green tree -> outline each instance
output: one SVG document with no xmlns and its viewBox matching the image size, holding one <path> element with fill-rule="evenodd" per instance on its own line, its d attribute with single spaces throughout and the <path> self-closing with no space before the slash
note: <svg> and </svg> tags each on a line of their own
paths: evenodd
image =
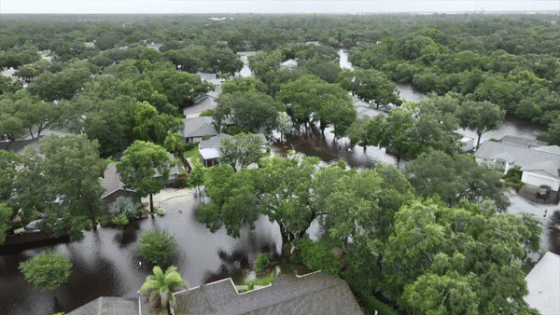
<svg viewBox="0 0 560 315">
<path fill-rule="evenodd" d="M 24 275 L 27 281 L 33 284 L 38 289 L 52 292 L 52 296 L 56 298 L 55 291 L 60 285 L 68 281 L 71 273 L 72 263 L 64 255 L 54 252 L 42 252 L 33 258 L 25 262 L 20 263 L 19 268 Z"/>
<path fill-rule="evenodd" d="M 136 140 L 150 141 L 162 145 L 167 137 L 167 132 L 170 131 L 174 132 L 179 130 L 184 123 L 179 119 L 166 114 L 159 114 L 155 107 L 146 102 L 137 102 L 134 111 L 134 126 L 132 130 Z"/>
<path fill-rule="evenodd" d="M 375 142 L 375 129 L 377 128 L 376 124 L 376 120 L 368 117 L 362 117 L 364 118 L 359 118 L 347 129 L 346 133 L 349 138 L 352 145 L 357 144 L 363 147 L 364 153 L 366 150 L 368 145 L 373 145 Z"/>
<path fill-rule="evenodd" d="M 174 250 L 177 245 L 173 236 L 165 229 L 156 228 L 156 229 L 143 232 L 140 239 L 140 243 L 142 244 L 139 255 L 146 260 L 154 265 L 163 266 L 167 263 Z"/>
<path fill-rule="evenodd" d="M 241 70 L 243 66 L 243 63 L 237 54 L 232 51 L 227 45 L 228 44 L 218 42 L 211 46 L 208 52 L 208 62 L 210 67 L 214 72 L 227 74 L 229 76 L 233 76 L 237 72 Z"/>
<path fill-rule="evenodd" d="M 74 97 L 91 77 L 89 69 L 88 70 L 84 64 L 76 64 L 65 67 L 62 71 L 55 74 L 48 71 L 46 71 L 36 77 L 33 83 L 29 85 L 28 89 L 31 94 L 38 95 L 42 99 L 50 102 L 63 99 L 70 99 Z"/>
<path fill-rule="evenodd" d="M 280 105 L 276 101 L 266 94 L 252 90 L 242 92 L 238 92 L 222 94 L 217 100 L 218 104 L 213 117 L 218 130 L 222 129 L 222 124 L 226 119 L 231 118 L 235 125 L 245 132 L 255 133 L 262 132 L 269 135 L 276 126 Z"/>
<path fill-rule="evenodd" d="M 501 212 L 505 211 L 510 204 L 504 191 L 497 186 L 501 175 L 497 172 L 484 166 L 479 166 L 473 158 L 462 154 L 458 154 L 450 156 L 440 151 L 432 151 L 427 153 L 423 153 L 416 159 L 407 163 L 406 168 L 406 174 L 411 183 L 419 194 L 425 197 L 430 197 L 437 194 L 442 200 L 450 206 L 457 205 L 464 199 L 470 202 L 480 204 L 485 200 L 490 200 L 496 207 Z"/>
<path fill-rule="evenodd" d="M 199 186 L 203 184 L 205 169 L 205 167 L 204 167 L 199 159 L 193 159 L 193 167 L 188 179 L 189 185 L 197 187 L 196 188 L 198 194 L 199 191 Z"/>
<path fill-rule="evenodd" d="M 266 93 L 266 87 L 263 82 L 256 78 L 252 77 L 246 77 L 248 78 L 238 76 L 226 81 L 222 85 L 222 94 L 225 94 L 239 92 L 247 92 L 252 91 L 257 92 Z"/>
<path fill-rule="evenodd" d="M 262 152 L 262 146 L 263 144 L 260 136 L 251 134 L 238 134 L 232 137 L 226 137 L 222 139 L 220 150 L 220 156 L 219 161 L 223 164 L 228 164 L 238 172 L 243 167 L 258 162 L 260 158 L 264 155 Z"/>
<path fill-rule="evenodd" d="M 85 135 L 76 135 L 70 134 L 62 137 L 55 135 L 42 138 L 39 146 L 28 149 L 25 154 L 29 162 L 18 178 L 18 201 L 24 205 L 27 204 L 26 211 L 30 210 L 35 206 L 40 209 L 45 209 L 45 220 L 54 231 L 58 233 L 70 232 L 71 239 L 79 239 L 83 237 L 82 230 L 88 226 L 84 224 L 89 221 L 95 231 L 97 227 L 96 218 L 104 209 L 101 199 L 104 189 L 99 182 L 99 178 L 103 173 L 108 163 L 99 157 L 98 142 L 87 139 Z M 64 200 L 60 206 L 52 203 L 61 196 Z M 36 204 L 28 204 L 34 200 L 38 200 Z"/>
<path fill-rule="evenodd" d="M 80 120 L 79 117 L 71 118 L 74 122 L 69 123 L 79 128 L 83 125 L 83 132 L 91 139 L 95 139 L 99 141 L 100 149 L 100 155 L 106 157 L 125 150 L 134 140 L 133 129 L 135 122 L 133 116 L 136 102 L 133 98 L 126 96 L 119 96 L 114 99 L 108 100 L 96 100 L 96 98 L 88 100 L 84 100 L 82 96 L 80 101 L 72 102 L 67 109 L 70 116 L 77 115 L 81 112 L 83 107 L 85 119 Z M 95 104 L 89 109 L 86 108 L 89 106 L 82 103 L 93 101 Z"/>
<path fill-rule="evenodd" d="M 177 108 L 180 109 L 192 105 L 195 99 L 200 96 L 205 94 L 209 91 L 213 90 L 213 86 L 209 83 L 201 80 L 200 77 L 190 73 L 179 71 L 166 67 L 162 67 L 154 70 L 147 71 L 146 76 L 156 91 L 166 96 L 168 101 Z"/>
<path fill-rule="evenodd" d="M 396 215 L 395 234 L 388 240 L 383 267 L 386 277 L 386 287 L 398 301 L 410 303 L 411 312 L 418 308 L 428 312 L 437 312 L 444 314 L 454 314 L 459 311 L 465 314 L 473 313 L 472 306 L 478 305 L 477 314 L 492 314 L 499 312 L 526 314 L 530 311 L 523 298 L 527 291 L 524 275 L 517 261 L 525 256 L 527 252 L 539 249 L 524 245 L 526 239 L 533 239 L 541 233 L 540 229 L 529 228 L 524 219 L 510 214 L 497 215 L 491 212 L 484 214 L 476 213 L 480 208 L 467 206 L 453 209 L 429 201 L 414 203 L 401 209 Z M 440 294 L 434 296 L 433 288 L 437 288 Z M 471 307 L 464 298 L 471 297 Z M 433 289 L 425 289 L 428 284 Z M 450 293 L 446 298 L 446 289 Z"/>
<path fill-rule="evenodd" d="M 15 183 L 18 173 L 19 169 L 24 165 L 24 158 L 20 155 L 12 151 L 0 150 L 0 200 L 8 200 L 12 195 L 15 187 Z"/>
<path fill-rule="evenodd" d="M 3 110 L 3 103 L 7 102 L 0 101 L 0 134 L 5 136 L 11 141 L 15 141 L 15 139 L 23 134 L 25 130 L 25 123 L 19 118 L 12 113 L 7 111 L 3 112 L 1 110 Z"/>
<path fill-rule="evenodd" d="M 440 150 L 450 154 L 456 152 L 461 148 L 458 140 L 460 136 L 455 130 L 460 126 L 455 112 L 459 101 L 450 95 L 441 97 L 436 97 L 425 100 L 417 105 L 411 104 L 407 104 L 403 107 L 391 110 L 386 118 L 379 122 L 379 126 L 375 139 L 378 139 L 378 145 L 395 151 L 402 155 L 408 159 L 415 159 L 419 154 L 432 150 Z"/>
<path fill-rule="evenodd" d="M 148 299 L 151 305 L 154 310 L 159 310 L 165 307 L 167 311 L 168 315 L 174 314 L 172 309 L 176 302 L 174 292 L 178 291 L 183 288 L 188 288 L 188 282 L 182 279 L 181 275 L 176 270 L 176 266 L 170 266 L 164 273 L 158 265 L 153 268 L 153 275 L 147 277 L 141 288 L 141 292 L 148 294 Z"/>
<path fill-rule="evenodd" d="M 161 180 L 156 176 L 159 175 L 165 180 L 169 177 L 170 169 L 172 166 L 172 162 L 168 155 L 168 152 L 162 147 L 152 143 L 136 140 L 125 150 L 123 158 L 117 164 L 117 170 L 123 183 L 129 188 L 136 190 L 137 194 L 143 197 L 149 195 L 150 199 L 150 210 L 153 218 L 153 194 L 158 193 L 163 187 Z"/>
<path fill-rule="evenodd" d="M 547 131 L 537 136 L 538 139 L 541 140 L 549 142 L 551 144 L 556 145 L 560 145 L 560 120 L 557 119 L 550 124 L 549 123 L 548 129 Z"/>
<path fill-rule="evenodd" d="M 185 71 L 192 73 L 195 73 L 201 69 L 205 69 L 209 67 L 208 60 L 208 52 L 206 47 L 199 45 L 190 45 L 182 49 L 165 51 L 164 56 L 177 66 L 180 70 Z"/>
<path fill-rule="evenodd" d="M 164 147 L 172 152 L 177 153 L 182 153 L 183 144 L 181 140 L 181 135 L 178 133 L 173 133 L 169 130 L 163 144 Z"/>
<path fill-rule="evenodd" d="M 4 243 L 5 241 L 7 232 L 11 229 L 12 226 L 11 217 L 13 213 L 13 209 L 6 203 L 0 203 L 0 245 Z"/>
<path fill-rule="evenodd" d="M 344 70 L 339 75 L 337 81 L 342 87 L 356 95 L 368 103 L 373 101 L 378 109 L 380 105 L 386 105 L 391 104 L 400 105 L 401 101 L 398 95 L 398 91 L 395 86 L 387 77 L 383 72 L 373 69 L 368 69 L 366 70 L 357 68 L 353 70 Z"/>
<path fill-rule="evenodd" d="M 239 237 L 240 230 L 244 223 L 248 223 L 251 227 L 261 214 L 267 215 L 270 220 L 279 224 L 283 244 L 302 236 L 313 220 L 322 214 L 323 209 L 318 210 L 311 206 L 310 195 L 311 183 L 317 170 L 318 159 L 306 157 L 300 160 L 296 157 L 284 158 L 275 157 L 261 159 L 260 168 L 251 170 L 247 169 L 234 173 L 233 168 L 228 165 L 213 167 L 206 171 L 204 181 L 207 194 L 214 202 L 197 207 L 198 219 L 204 223 L 213 233 L 225 225 L 228 234 L 235 237 Z"/>
<path fill-rule="evenodd" d="M 458 113 L 458 117 L 460 121 L 460 126 L 463 128 L 467 128 L 475 131 L 478 137 L 477 142 L 477 147 L 479 147 L 481 135 L 488 131 L 498 129 L 501 125 L 505 116 L 505 111 L 498 106 L 487 101 L 482 102 L 466 101 L 461 104 Z"/>
<path fill-rule="evenodd" d="M 331 252 L 332 247 L 328 243 L 320 242 L 321 241 L 315 242 L 305 238 L 303 238 L 298 241 L 296 246 L 300 250 L 299 254 L 304 265 L 311 271 L 321 271 L 334 276 L 340 276 L 342 265 L 342 261 Z"/>
<path fill-rule="evenodd" d="M 279 70 L 282 59 L 281 53 L 276 50 L 272 51 L 261 51 L 254 55 L 249 58 L 249 64 L 252 72 L 258 77 L 262 77 L 269 72 Z"/>
<path fill-rule="evenodd" d="M 355 118 L 355 109 L 353 108 L 351 99 L 346 92 L 337 84 L 330 84 L 313 75 L 308 75 L 294 81 L 289 82 L 282 86 L 282 90 L 278 95 L 278 99 L 286 105 L 287 112 L 295 123 L 308 125 L 313 120 L 319 121 L 321 129 L 323 133 L 327 125 L 334 124 L 338 129 L 337 136 L 344 134 L 345 128 L 349 127 Z"/>
</svg>

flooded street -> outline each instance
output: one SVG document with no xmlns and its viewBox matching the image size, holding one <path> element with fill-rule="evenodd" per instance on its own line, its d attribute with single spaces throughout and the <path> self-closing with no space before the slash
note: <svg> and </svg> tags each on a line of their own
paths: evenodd
<svg viewBox="0 0 560 315">
<path fill-rule="evenodd" d="M 198 199 L 190 189 L 180 190 L 167 190 L 155 196 L 155 205 L 168 210 L 164 217 L 149 218 L 134 222 L 125 229 L 101 228 L 96 232 L 85 232 L 85 240 L 29 250 L 10 255 L 0 255 L 0 315 L 51 315 L 57 312 L 68 312 L 101 296 L 137 297 L 137 292 L 151 271 L 147 264 L 141 264 L 138 254 L 140 248 L 139 239 L 143 231 L 157 227 L 166 228 L 175 238 L 178 245 L 170 262 L 193 287 L 230 276 L 238 269 L 250 263 L 262 252 L 276 252 L 280 251 L 281 239 L 277 223 L 271 223 L 266 217 L 262 217 L 255 223 L 256 229 L 251 232 L 245 227 L 238 240 L 227 235 L 224 228 L 213 234 L 196 219 L 195 209 Z M 322 136 L 318 131 L 305 133 L 290 139 L 285 143 L 273 145 L 273 152 L 282 156 L 291 150 L 318 157 L 325 163 L 332 163 L 342 159 L 352 168 L 371 168 L 378 162 L 397 164 L 396 157 L 386 153 L 385 149 L 371 146 L 365 150 L 359 146 L 350 147 L 349 138 L 335 139 L 330 126 Z M 74 264 L 69 282 L 57 289 L 57 300 L 53 299 L 50 293 L 36 290 L 24 278 L 18 265 L 42 252 L 51 250 L 64 254 Z M 529 213 L 543 224 L 542 245 L 560 253 L 560 213 L 557 205 L 544 205 L 531 202 L 510 191 L 512 206 L 507 210 L 511 213 Z M 510 135 L 534 139 L 544 129 L 517 120 L 507 119 L 500 129 L 483 134 L 481 141 Z M 396 84 L 401 97 L 409 101 L 419 102 L 425 97 L 407 85 Z M 341 68 L 352 68 L 345 51 L 339 50 Z M 320 227 L 316 220 L 308 231 L 313 239 L 317 238 Z M 239 76 L 253 76 L 246 62 Z M 472 131 L 459 129 L 459 133 L 476 138 Z M 255 52 L 244 52 L 245 59 Z M 549 216 L 544 216 L 546 209 Z"/>
<path fill-rule="evenodd" d="M 164 217 L 149 218 L 135 222 L 123 230 L 112 228 L 100 228 L 97 233 L 85 232 L 85 240 L 25 251 L 18 254 L 0 256 L 0 314 L 29 315 L 51 315 L 56 312 L 68 312 L 100 296 L 114 296 L 137 297 L 137 291 L 151 271 L 145 263 L 140 266 L 138 254 L 140 246 L 139 239 L 142 231 L 156 227 L 165 228 L 174 236 L 178 244 L 170 263 L 176 266 L 185 280 L 189 281 L 191 287 L 230 276 L 245 262 L 252 262 L 260 252 L 279 251 L 281 239 L 277 225 L 270 223 L 266 217 L 261 217 L 256 223 L 256 230 L 249 233 L 248 229 L 243 230 L 239 239 L 234 239 L 226 234 L 225 228 L 213 234 L 202 224 L 196 221 L 194 210 L 197 198 L 187 190 L 170 191 L 154 196 L 157 205 L 168 210 Z M 19 263 L 36 256 L 39 252 L 53 250 L 63 254 L 73 263 L 72 273 L 69 281 L 57 289 L 57 304 L 50 293 L 33 289 L 18 269 Z"/>
</svg>

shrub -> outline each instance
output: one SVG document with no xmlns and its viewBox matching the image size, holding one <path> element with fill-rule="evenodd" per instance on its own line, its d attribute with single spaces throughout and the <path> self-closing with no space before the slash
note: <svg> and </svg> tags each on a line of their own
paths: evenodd
<svg viewBox="0 0 560 315">
<path fill-rule="evenodd" d="M 149 262 L 161 266 L 166 264 L 174 249 L 177 245 L 173 236 L 171 235 L 165 229 L 155 228 L 157 229 L 145 231 L 141 236 L 140 242 L 143 246 L 140 251 L 140 256 Z"/>
<path fill-rule="evenodd" d="M 262 253 L 264 254 L 259 255 L 255 261 L 255 266 L 257 271 L 261 271 L 265 269 L 268 265 L 269 259 L 269 255 L 266 253 Z"/>
<path fill-rule="evenodd" d="M 247 291 L 252 291 L 254 288 L 254 282 L 252 281 L 250 282 L 249 283 L 247 287 Z"/>
<path fill-rule="evenodd" d="M 70 276 L 72 265 L 68 258 L 61 254 L 56 252 L 43 252 L 33 258 L 25 262 L 20 263 L 19 267 L 28 282 L 32 283 L 38 289 L 54 292 L 57 287 L 63 283 L 67 282 Z"/>
<path fill-rule="evenodd" d="M 188 182 L 185 180 L 183 180 L 179 179 L 175 181 L 175 186 L 181 188 L 189 187 L 188 186 Z"/>
<path fill-rule="evenodd" d="M 104 215 L 98 218 L 99 223 L 102 227 L 106 227 L 110 225 L 112 223 L 113 215 Z"/>
<path fill-rule="evenodd" d="M 194 149 L 198 146 L 198 143 L 196 142 L 189 142 L 185 144 L 184 143 L 183 150 L 184 152 L 193 150 Z"/>
<path fill-rule="evenodd" d="M 215 112 L 215 110 L 213 109 L 206 109 L 202 111 L 199 115 L 199 117 L 213 117 Z"/>
<path fill-rule="evenodd" d="M 164 216 L 166 214 L 166 210 L 162 208 L 155 208 L 156 215 L 157 213 L 160 216 Z"/>
<path fill-rule="evenodd" d="M 112 219 L 112 223 L 116 225 L 117 227 L 122 228 L 129 224 L 129 220 L 126 215 L 122 214 L 117 216 Z"/>
<path fill-rule="evenodd" d="M 137 214 L 136 208 L 133 202 L 132 198 L 126 197 L 118 197 L 111 205 L 109 208 L 109 212 L 114 215 L 126 215 L 126 217 L 131 218 L 135 217 Z"/>
<path fill-rule="evenodd" d="M 342 261 L 331 252 L 332 245 L 320 241 L 316 242 L 306 239 L 301 239 L 297 245 L 300 250 L 299 254 L 304 265 L 311 271 L 321 270 L 321 271 L 334 276 L 339 276 L 342 266 Z"/>
</svg>

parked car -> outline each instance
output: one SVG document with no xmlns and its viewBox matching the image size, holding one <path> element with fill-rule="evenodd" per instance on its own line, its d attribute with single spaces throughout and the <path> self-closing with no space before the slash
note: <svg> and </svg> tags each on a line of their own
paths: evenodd
<svg viewBox="0 0 560 315">
<path fill-rule="evenodd" d="M 546 185 L 543 185 L 539 186 L 536 196 L 538 198 L 546 199 L 549 197 L 552 190 L 552 189 L 550 186 Z"/>
</svg>

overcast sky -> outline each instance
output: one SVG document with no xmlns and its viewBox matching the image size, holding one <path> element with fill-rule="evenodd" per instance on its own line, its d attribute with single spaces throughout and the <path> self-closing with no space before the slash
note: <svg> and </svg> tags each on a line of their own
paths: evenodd
<svg viewBox="0 0 560 315">
<path fill-rule="evenodd" d="M 304 0 L 294 1 L 278 0 L 274 1 L 202 0 L 195 1 L 165 0 L 156 1 L 152 0 L 118 0 L 112 1 L 96 0 L 0 0 L 0 13 L 72 13 L 76 14 L 81 13 L 121 14 L 128 13 L 171 13 L 178 14 L 185 13 L 189 14 L 198 13 L 350 13 L 437 12 L 447 13 L 460 12 L 501 12 L 516 11 L 521 12 L 560 11 L 560 0 L 509 0 L 505 1 L 485 0 L 441 0 L 437 1 L 421 0 L 414 1 L 410 0 L 395 1 L 381 0 L 355 1 L 350 0 L 322 1 L 308 1 Z"/>
</svg>

